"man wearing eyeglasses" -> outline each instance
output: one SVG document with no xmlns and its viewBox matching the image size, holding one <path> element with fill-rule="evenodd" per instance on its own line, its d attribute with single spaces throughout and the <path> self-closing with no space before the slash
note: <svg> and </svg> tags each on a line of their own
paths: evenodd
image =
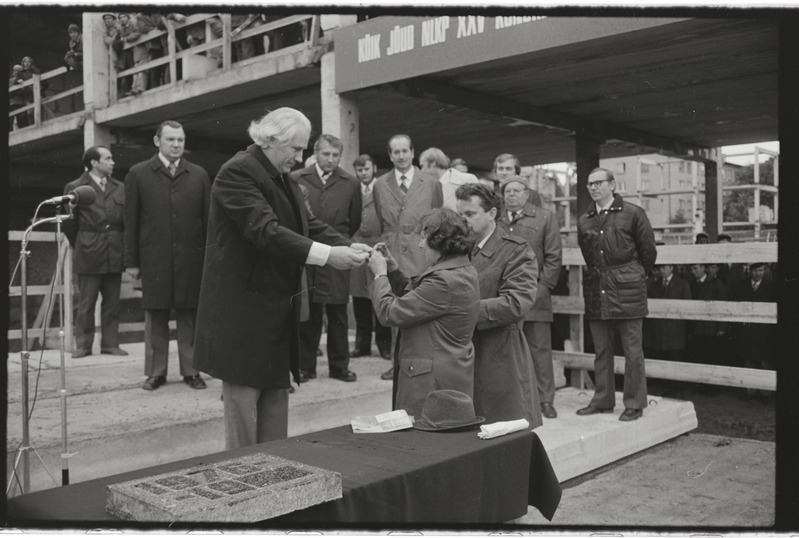
<svg viewBox="0 0 799 538">
<path fill-rule="evenodd" d="M 654 234 L 645 212 L 642 208 L 623 200 L 615 191 L 616 186 L 612 172 L 603 168 L 596 168 L 589 173 L 588 188 L 593 202 L 585 213 L 578 219 L 578 242 L 586 263 L 583 287 L 585 302 L 585 315 L 589 322 L 595 348 L 595 393 L 589 405 L 576 411 L 579 416 L 611 412 L 615 404 L 614 359 L 614 330 L 619 332 L 625 358 L 623 403 L 626 408 L 618 420 L 630 422 L 641 417 L 647 404 L 647 392 L 642 341 L 642 322 L 647 313 L 646 277 L 655 264 L 657 254 Z"/>
</svg>

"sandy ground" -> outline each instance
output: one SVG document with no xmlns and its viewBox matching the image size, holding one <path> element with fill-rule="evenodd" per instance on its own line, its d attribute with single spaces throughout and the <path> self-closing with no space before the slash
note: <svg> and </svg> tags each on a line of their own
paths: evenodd
<svg viewBox="0 0 799 538">
<path fill-rule="evenodd" d="M 730 527 L 752 530 L 773 526 L 775 515 L 775 403 L 739 399 L 743 391 L 736 389 L 709 389 L 695 385 L 680 384 L 649 389 L 652 394 L 667 392 L 669 396 L 690 400 L 694 403 L 699 423 L 699 429 L 564 483 L 562 501 L 552 522 L 548 522 L 533 509 L 516 523 L 524 525 L 542 525 L 562 527 L 604 527 L 616 529 L 649 527 L 653 530 L 669 530 Z"/>
</svg>

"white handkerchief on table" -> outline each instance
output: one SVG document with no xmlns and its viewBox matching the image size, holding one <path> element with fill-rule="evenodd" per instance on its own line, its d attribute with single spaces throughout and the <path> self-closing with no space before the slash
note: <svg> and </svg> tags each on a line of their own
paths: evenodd
<svg viewBox="0 0 799 538">
<path fill-rule="evenodd" d="M 489 439 L 522 430 L 529 429 L 529 422 L 525 419 L 517 419 L 519 420 L 497 422 L 481 426 L 478 435 L 479 439 Z"/>
</svg>

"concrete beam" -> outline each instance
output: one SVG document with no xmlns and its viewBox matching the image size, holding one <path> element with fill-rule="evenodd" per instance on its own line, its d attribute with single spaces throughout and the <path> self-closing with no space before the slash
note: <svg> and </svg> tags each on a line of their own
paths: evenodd
<svg viewBox="0 0 799 538">
<path fill-rule="evenodd" d="M 711 148 L 689 143 L 685 141 L 662 136 L 594 119 L 585 118 L 497 96 L 456 87 L 421 78 L 416 78 L 382 86 L 411 97 L 432 100 L 455 107 L 473 109 L 506 118 L 510 126 L 520 126 L 531 125 L 552 130 L 554 134 L 577 137 L 586 136 L 609 142 L 630 142 L 647 150 L 690 160 L 708 160 Z"/>
</svg>

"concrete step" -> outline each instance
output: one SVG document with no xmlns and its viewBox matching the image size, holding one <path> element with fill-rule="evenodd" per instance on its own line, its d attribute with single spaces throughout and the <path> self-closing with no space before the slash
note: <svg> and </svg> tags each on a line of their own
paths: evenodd
<svg viewBox="0 0 799 538">
<path fill-rule="evenodd" d="M 67 437 L 67 452 L 71 455 L 66 461 L 71 483 L 224 450 L 224 430 L 222 421 L 221 380 L 205 377 L 207 390 L 193 390 L 180 381 L 176 342 L 171 341 L 168 383 L 155 391 L 143 391 L 143 343 L 122 345 L 130 354 L 127 358 L 96 355 L 72 360 L 70 354 L 65 354 Z M 378 377 L 389 367 L 389 362 L 376 356 L 351 359 L 350 368 L 360 376 L 357 382 L 346 383 L 327 377 L 324 357 L 319 357 L 318 368 L 320 377 L 296 389 L 289 399 L 289 435 L 293 436 L 347 424 L 353 415 L 385 413 L 391 406 L 391 383 Z M 60 352 L 45 349 L 38 374 L 39 354 L 29 360 L 29 409 L 33 410 L 29 424 L 30 442 L 36 453 L 29 453 L 32 491 L 61 485 L 61 470 L 65 460 L 63 456 L 62 399 L 60 395 Z M 11 474 L 22 437 L 21 369 L 19 355 L 8 357 L 7 469 Z"/>
</svg>

